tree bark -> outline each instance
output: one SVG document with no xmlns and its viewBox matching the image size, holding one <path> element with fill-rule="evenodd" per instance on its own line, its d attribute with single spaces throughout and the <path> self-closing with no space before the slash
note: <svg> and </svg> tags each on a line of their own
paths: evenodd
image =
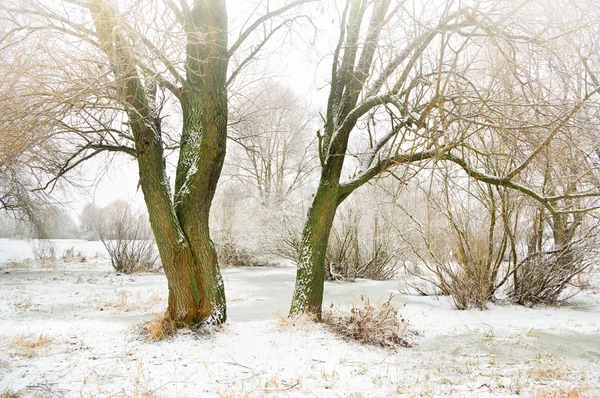
<svg viewBox="0 0 600 398">
<path fill-rule="evenodd" d="M 321 319 L 324 285 L 326 253 L 330 234 L 338 205 L 337 195 L 338 182 L 329 173 L 323 172 L 317 193 L 309 210 L 303 231 L 300 255 L 298 259 L 296 281 L 290 312 L 292 316 L 304 313 L 313 314 L 317 319 Z"/>
<path fill-rule="evenodd" d="M 176 323 L 195 324 L 202 322 L 221 323 L 226 320 L 226 306 L 224 290 L 214 247 L 210 238 L 208 222 L 211 204 L 224 160 L 227 131 L 227 102 L 226 79 L 228 61 L 227 38 L 227 18 L 224 0 L 197 1 L 192 12 L 195 26 L 189 27 L 186 70 L 190 89 L 181 95 L 181 105 L 184 118 L 180 154 L 176 178 L 176 192 L 172 199 L 166 174 L 160 125 L 135 66 L 136 62 L 128 42 L 118 29 L 118 22 L 114 10 L 103 0 L 92 0 L 90 7 L 101 48 L 107 55 L 116 78 L 117 92 L 128 116 L 134 138 L 141 186 L 169 288 L 168 315 Z"/>
</svg>

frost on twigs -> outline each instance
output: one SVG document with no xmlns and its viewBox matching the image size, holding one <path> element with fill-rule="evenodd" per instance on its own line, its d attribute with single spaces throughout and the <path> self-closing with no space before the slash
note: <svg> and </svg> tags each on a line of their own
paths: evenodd
<svg viewBox="0 0 600 398">
<path fill-rule="evenodd" d="M 341 310 L 333 309 L 333 303 L 330 310 L 323 312 L 323 322 L 335 333 L 347 339 L 358 341 L 359 343 L 393 349 L 400 347 L 413 347 L 415 337 L 419 335 L 398 312 L 397 308 L 393 306 L 391 302 L 392 296 L 386 301 L 380 304 L 371 304 L 369 300 L 361 296 L 361 306 L 353 306 L 348 310 Z"/>
</svg>

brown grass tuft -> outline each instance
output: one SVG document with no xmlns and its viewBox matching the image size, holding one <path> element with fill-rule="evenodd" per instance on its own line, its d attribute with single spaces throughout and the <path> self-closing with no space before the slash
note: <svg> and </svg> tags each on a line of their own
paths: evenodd
<svg viewBox="0 0 600 398">
<path fill-rule="evenodd" d="M 27 269 L 28 265 L 24 262 L 18 261 L 11 261 L 2 265 L 1 269 L 5 270 L 10 269 L 14 270 L 19 269 Z"/>
<path fill-rule="evenodd" d="M 586 390 L 581 388 L 555 387 L 543 387 L 545 388 L 540 388 L 534 391 L 532 395 L 533 398 L 584 398 Z"/>
<path fill-rule="evenodd" d="M 162 340 L 172 335 L 176 332 L 176 325 L 174 321 L 170 317 L 166 311 L 164 314 L 156 314 L 148 323 L 145 327 L 147 333 L 146 342 L 154 342 Z"/>
<path fill-rule="evenodd" d="M 0 398 L 17 398 L 21 395 L 19 393 L 9 390 L 5 390 L 1 392 L 0 393 Z"/>
<path fill-rule="evenodd" d="M 333 332 L 345 338 L 357 341 L 363 344 L 379 346 L 394 349 L 398 347 L 412 347 L 414 344 L 412 340 L 418 333 L 410 328 L 408 322 L 398 314 L 398 309 L 391 304 L 391 298 L 381 304 L 373 305 L 361 295 L 362 306 L 354 306 L 348 311 L 332 310 L 324 312 L 323 321 Z"/>
<path fill-rule="evenodd" d="M 541 364 L 528 370 L 528 375 L 533 378 L 540 379 L 559 380 L 563 379 L 566 369 L 565 365 L 561 363 L 553 363 L 551 364 Z"/>
<path fill-rule="evenodd" d="M 315 317 L 309 314 L 299 314 L 291 317 L 283 313 L 279 309 L 275 313 L 277 319 L 275 323 L 277 327 L 280 331 L 297 330 L 305 330 L 310 329 L 314 325 Z"/>
<path fill-rule="evenodd" d="M 18 334 L 14 337 L 8 347 L 15 350 L 15 354 L 22 357 L 31 358 L 36 357 L 38 348 L 45 346 L 53 340 L 41 332 L 38 336 L 31 334 L 26 335 L 22 334 Z"/>
</svg>

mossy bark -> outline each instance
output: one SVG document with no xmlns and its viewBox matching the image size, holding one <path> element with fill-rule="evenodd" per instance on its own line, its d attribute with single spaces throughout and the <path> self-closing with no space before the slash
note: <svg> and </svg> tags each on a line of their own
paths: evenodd
<svg viewBox="0 0 600 398">
<path fill-rule="evenodd" d="M 227 129 L 227 100 L 226 77 L 228 61 L 226 8 L 224 0 L 211 0 L 195 1 L 187 28 L 186 90 L 182 92 L 180 99 L 184 119 L 179 161 L 176 178 L 176 192 L 172 196 L 165 173 L 165 164 L 160 122 L 139 76 L 132 50 L 127 39 L 120 32 L 115 10 L 104 0 L 91 0 L 90 6 L 100 46 L 107 56 L 116 79 L 118 98 L 125 108 L 134 139 L 141 186 L 169 288 L 168 311 L 170 318 L 177 323 L 194 324 L 202 322 L 221 323 L 226 320 L 226 301 L 215 249 L 210 238 L 208 221 L 210 209 L 225 156 Z"/>
</svg>

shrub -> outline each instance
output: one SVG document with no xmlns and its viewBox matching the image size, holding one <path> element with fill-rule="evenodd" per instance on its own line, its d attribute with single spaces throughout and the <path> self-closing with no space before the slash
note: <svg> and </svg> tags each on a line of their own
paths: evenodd
<svg viewBox="0 0 600 398">
<path fill-rule="evenodd" d="M 373 305 L 361 295 L 361 306 L 353 306 L 349 311 L 332 310 L 324 311 L 322 319 L 325 324 L 335 333 L 345 338 L 357 341 L 363 344 L 379 346 L 394 349 L 398 347 L 412 347 L 414 338 L 418 333 L 410 328 L 409 324 L 398 312 L 397 308 L 392 305 L 391 298 L 381 304 Z"/>
<path fill-rule="evenodd" d="M 42 261 L 52 261 L 56 259 L 56 248 L 53 242 L 47 239 L 37 239 L 33 240 L 32 247 L 32 251 L 35 258 Z"/>
<path fill-rule="evenodd" d="M 515 276 L 509 288 L 509 297 L 520 305 L 532 306 L 538 304 L 556 304 L 569 286 L 577 287 L 577 276 L 590 267 L 595 259 L 591 254 L 595 249 L 581 244 L 574 244 L 560 250 L 541 252 L 529 256 L 519 263 L 515 270 Z"/>
<path fill-rule="evenodd" d="M 128 274 L 138 272 L 156 272 L 161 268 L 153 236 L 144 214 L 134 211 L 127 202 L 117 201 L 101 210 L 102 216 L 95 220 L 96 230 L 111 259 L 111 263 L 116 272 Z"/>
<path fill-rule="evenodd" d="M 224 238 L 216 241 L 215 245 L 217 252 L 217 256 L 219 263 L 222 267 L 262 267 L 273 266 L 274 264 L 263 260 L 254 255 L 249 251 L 233 241 L 232 239 Z"/>
</svg>

